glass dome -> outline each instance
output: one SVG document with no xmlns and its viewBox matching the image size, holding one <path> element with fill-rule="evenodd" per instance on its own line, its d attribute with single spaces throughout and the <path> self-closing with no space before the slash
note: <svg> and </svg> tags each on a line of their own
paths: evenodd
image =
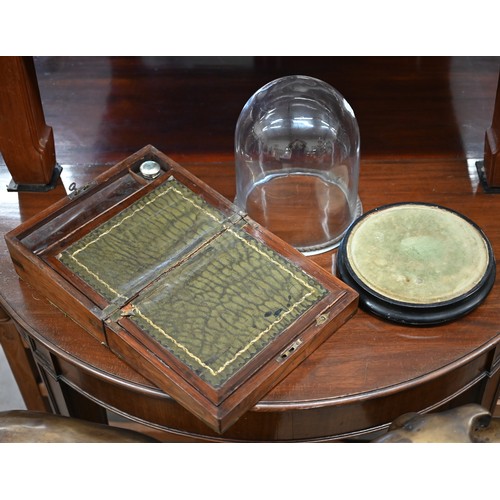
<svg viewBox="0 0 500 500">
<path fill-rule="evenodd" d="M 341 94 L 326 82 L 308 76 L 294 75 L 280 78 L 269 83 L 256 92 L 243 107 L 236 126 L 235 137 L 236 184 L 236 204 L 252 218 L 305 254 L 310 255 L 324 252 L 336 248 L 349 225 L 363 212 L 358 195 L 359 161 L 359 130 L 353 110 Z"/>
</svg>

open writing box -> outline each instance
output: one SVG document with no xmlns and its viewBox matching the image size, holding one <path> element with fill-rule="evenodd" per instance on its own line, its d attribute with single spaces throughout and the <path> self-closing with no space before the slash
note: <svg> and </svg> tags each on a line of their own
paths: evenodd
<svg viewBox="0 0 500 500">
<path fill-rule="evenodd" d="M 86 330 L 217 432 L 222 433 L 325 340 L 355 312 L 358 294 L 242 213 L 230 202 L 152 146 L 147 146 L 95 179 L 92 184 L 59 202 L 6 235 L 7 244 L 18 274 Z M 161 174 L 152 181 L 141 175 L 140 165 L 149 159 L 161 165 Z"/>
</svg>

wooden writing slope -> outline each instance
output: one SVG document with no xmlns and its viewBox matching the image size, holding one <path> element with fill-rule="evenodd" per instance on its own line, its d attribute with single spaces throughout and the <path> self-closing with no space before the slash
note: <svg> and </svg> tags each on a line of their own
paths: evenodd
<svg viewBox="0 0 500 500">
<path fill-rule="evenodd" d="M 151 146 L 147 146 L 97 178 L 95 182 L 63 200 L 6 235 L 7 243 L 18 274 L 94 336 L 216 431 L 222 433 L 326 339 L 355 312 L 358 296 L 351 289 L 249 218 L 223 197 Z M 161 175 L 151 180 L 141 174 L 140 166 L 149 159 L 161 165 Z"/>
</svg>

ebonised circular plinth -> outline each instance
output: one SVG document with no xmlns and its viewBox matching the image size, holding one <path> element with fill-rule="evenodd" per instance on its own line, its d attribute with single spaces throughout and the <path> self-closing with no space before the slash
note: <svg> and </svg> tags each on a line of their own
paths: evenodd
<svg viewBox="0 0 500 500">
<path fill-rule="evenodd" d="M 360 306 L 365 310 L 392 322 L 416 326 L 421 325 L 435 325 L 450 322 L 471 312 L 486 298 L 495 281 L 496 265 L 491 245 L 484 233 L 474 222 L 455 211 L 438 205 L 411 202 L 386 205 L 367 212 L 351 225 L 340 245 L 337 258 L 337 266 L 339 277 L 360 294 Z"/>
</svg>

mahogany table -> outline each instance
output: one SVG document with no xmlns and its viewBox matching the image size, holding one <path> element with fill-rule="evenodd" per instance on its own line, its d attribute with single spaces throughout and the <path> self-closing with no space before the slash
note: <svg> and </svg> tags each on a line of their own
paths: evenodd
<svg viewBox="0 0 500 500">
<path fill-rule="evenodd" d="M 28 407 L 115 425 L 129 425 L 168 441 L 331 441 L 351 439 L 370 439 L 386 429 L 390 422 L 403 413 L 415 411 L 428 412 L 474 402 L 493 412 L 498 397 L 500 381 L 500 289 L 497 282 L 483 304 L 467 316 L 446 325 L 416 328 L 388 323 L 360 310 L 327 341 L 223 435 L 216 434 L 139 373 L 133 370 L 17 277 L 3 238 L 0 242 L 0 303 L 4 313 L 0 320 L 0 338 Z M 500 255 L 500 195 L 484 192 L 470 154 L 399 154 L 375 153 L 376 134 L 371 128 L 372 154 L 362 156 L 359 194 L 365 211 L 384 204 L 408 201 L 436 203 L 461 212 L 481 226 L 491 242 L 495 253 Z M 114 162 L 129 155 L 131 151 L 119 152 L 120 142 L 108 135 L 113 151 L 100 151 L 101 162 L 90 165 L 63 161 L 61 177 L 53 190 L 42 193 L 0 191 L 0 233 L 3 234 L 67 194 L 70 185 L 83 186 Z M 231 151 L 223 148 L 202 153 L 179 147 L 178 153 L 151 141 L 156 146 L 228 198 L 234 197 L 234 170 Z M 0 187 L 9 184 L 11 176 L 5 166 L 0 165 Z M 313 257 L 321 265 L 331 271 L 332 254 Z M 416 150 L 422 144 L 413 138 Z M 113 99 L 108 100 L 108 109 L 113 106 Z"/>
</svg>

